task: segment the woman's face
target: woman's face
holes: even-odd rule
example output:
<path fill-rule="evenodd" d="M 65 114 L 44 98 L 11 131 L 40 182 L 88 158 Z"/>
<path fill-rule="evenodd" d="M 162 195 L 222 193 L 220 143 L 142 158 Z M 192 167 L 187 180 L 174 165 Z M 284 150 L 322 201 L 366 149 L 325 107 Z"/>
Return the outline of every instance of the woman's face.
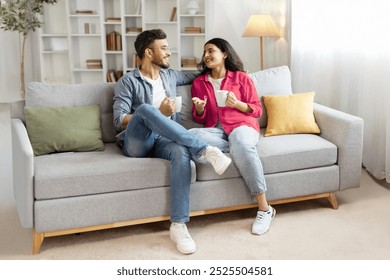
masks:
<path fill-rule="evenodd" d="M 224 67 L 224 62 L 226 57 L 227 57 L 226 53 L 222 52 L 216 45 L 212 44 L 205 44 L 204 49 L 203 60 L 207 67 L 211 69 L 218 67 Z"/>

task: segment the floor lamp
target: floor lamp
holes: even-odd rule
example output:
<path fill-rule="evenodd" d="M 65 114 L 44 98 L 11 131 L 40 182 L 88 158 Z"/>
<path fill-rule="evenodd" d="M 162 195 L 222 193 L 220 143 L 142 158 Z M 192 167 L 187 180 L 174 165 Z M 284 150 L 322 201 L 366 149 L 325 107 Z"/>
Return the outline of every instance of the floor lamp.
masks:
<path fill-rule="evenodd" d="M 271 16 L 269 15 L 252 15 L 249 19 L 246 27 L 242 36 L 245 37 L 260 37 L 260 70 L 263 70 L 263 37 L 276 37 L 281 36 Z"/>

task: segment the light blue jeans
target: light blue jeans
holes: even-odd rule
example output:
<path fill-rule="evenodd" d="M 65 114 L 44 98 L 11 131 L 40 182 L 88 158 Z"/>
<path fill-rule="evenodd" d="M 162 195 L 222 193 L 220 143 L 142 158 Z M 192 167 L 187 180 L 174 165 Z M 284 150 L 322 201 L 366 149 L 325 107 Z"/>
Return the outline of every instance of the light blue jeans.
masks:
<path fill-rule="evenodd" d="M 241 126 L 236 128 L 228 135 L 221 129 L 216 127 L 210 128 L 194 128 L 189 130 L 200 139 L 212 146 L 218 147 L 220 149 L 224 152 L 229 152 L 236 166 L 239 170 L 245 181 L 252 195 L 255 195 L 260 193 L 267 192 L 266 183 L 263 170 L 263 166 L 257 153 L 256 145 L 259 139 L 259 133 L 254 129 L 248 126 Z"/>
<path fill-rule="evenodd" d="M 170 162 L 170 180 L 171 202 L 171 222 L 189 222 L 189 198 L 191 178 L 191 170 L 190 159 L 197 160 L 208 145 L 202 141 L 179 124 L 163 115 L 154 107 L 148 104 L 143 104 L 136 110 L 126 128 L 123 143 L 123 151 L 125 156 L 132 157 L 144 157 L 153 156 L 171 161 Z"/>

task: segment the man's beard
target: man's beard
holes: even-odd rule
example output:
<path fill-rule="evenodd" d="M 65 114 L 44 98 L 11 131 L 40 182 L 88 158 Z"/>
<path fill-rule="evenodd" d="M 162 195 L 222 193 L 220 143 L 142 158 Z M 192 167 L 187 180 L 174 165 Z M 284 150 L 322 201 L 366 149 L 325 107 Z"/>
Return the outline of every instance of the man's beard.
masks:
<path fill-rule="evenodd" d="M 166 69 L 170 67 L 170 64 L 167 62 L 164 63 L 163 60 L 158 60 L 160 61 L 154 60 L 152 63 L 160 67 L 161 68 Z"/>

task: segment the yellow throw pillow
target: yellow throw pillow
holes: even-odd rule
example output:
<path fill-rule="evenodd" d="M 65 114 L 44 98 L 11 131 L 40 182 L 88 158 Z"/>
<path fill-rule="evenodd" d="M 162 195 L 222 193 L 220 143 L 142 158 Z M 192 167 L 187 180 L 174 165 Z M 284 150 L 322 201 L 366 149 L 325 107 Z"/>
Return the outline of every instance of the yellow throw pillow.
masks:
<path fill-rule="evenodd" d="M 313 110 L 314 92 L 310 92 L 308 93 L 304 93 L 279 96 L 263 96 L 266 109 L 267 110 L 268 120 L 265 136 L 288 134 L 307 133 L 320 133 L 320 130 L 315 121 Z"/>

